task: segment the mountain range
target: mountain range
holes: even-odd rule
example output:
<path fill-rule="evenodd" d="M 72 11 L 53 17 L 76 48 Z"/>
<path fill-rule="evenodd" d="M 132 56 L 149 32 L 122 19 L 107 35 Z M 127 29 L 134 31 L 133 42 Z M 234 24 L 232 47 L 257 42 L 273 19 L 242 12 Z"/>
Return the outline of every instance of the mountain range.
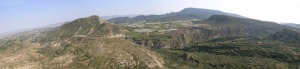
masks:
<path fill-rule="evenodd" d="M 187 8 L 179 12 L 176 12 L 159 15 L 142 15 L 130 18 L 128 17 L 123 17 L 113 18 L 109 20 L 105 20 L 95 14 L 89 17 L 79 18 L 56 27 L 40 29 L 20 33 L 4 38 L 0 39 L 0 68 L 7 69 L 114 69 L 118 68 L 123 69 L 131 69 L 135 68 L 140 69 L 219 69 L 227 68 L 232 69 L 259 69 L 263 68 L 272 69 L 295 69 L 299 68 L 300 62 L 300 49 L 299 45 L 300 37 L 299 28 L 292 27 L 271 22 L 252 19 L 238 15 L 215 10 L 192 8 Z"/>
<path fill-rule="evenodd" d="M 300 28 L 300 24 L 290 23 L 285 23 L 287 24 L 283 24 L 285 25 L 293 27 Z"/>
<path fill-rule="evenodd" d="M 228 13 L 216 10 L 207 9 L 191 8 L 186 8 L 178 12 L 174 12 L 160 15 L 141 15 L 134 17 L 119 17 L 110 19 L 109 21 L 115 23 L 134 23 L 139 22 L 152 21 L 160 22 L 164 21 L 162 22 L 174 21 L 191 20 L 203 20 L 208 18 L 212 15 L 227 15 L 237 17 L 246 18 L 246 17 L 236 14 Z"/>

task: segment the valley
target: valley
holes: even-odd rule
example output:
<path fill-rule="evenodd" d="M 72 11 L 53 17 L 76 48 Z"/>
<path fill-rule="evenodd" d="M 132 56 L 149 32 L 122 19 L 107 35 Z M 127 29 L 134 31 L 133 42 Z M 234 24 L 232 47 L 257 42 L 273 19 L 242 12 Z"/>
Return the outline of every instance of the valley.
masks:
<path fill-rule="evenodd" d="M 105 20 L 96 15 L 83 18 L 79 18 L 69 22 L 67 22 L 60 26 L 51 28 L 46 28 L 23 32 L 4 38 L 0 39 L 0 68 L 7 69 L 93 69 L 225 69 L 264 69 L 295 69 L 299 68 L 300 62 L 300 29 L 271 22 L 252 19 L 239 15 L 215 10 L 192 8 L 186 8 L 181 11 L 159 15 L 142 15 L 134 17 L 121 17 L 113 18 L 109 20 Z"/>

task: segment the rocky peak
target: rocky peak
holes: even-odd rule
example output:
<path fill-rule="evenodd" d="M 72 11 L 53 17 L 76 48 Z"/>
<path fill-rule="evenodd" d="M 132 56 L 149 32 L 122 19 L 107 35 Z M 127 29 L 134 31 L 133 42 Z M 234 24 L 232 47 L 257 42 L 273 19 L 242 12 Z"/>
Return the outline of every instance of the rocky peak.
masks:
<path fill-rule="evenodd" d="M 86 18 L 91 19 L 100 19 L 100 17 L 96 15 L 92 15 L 92 16 Z"/>
<path fill-rule="evenodd" d="M 185 8 L 179 12 L 209 12 L 207 11 L 212 12 L 212 11 L 215 12 L 218 10 L 213 10 L 200 8 Z"/>
<path fill-rule="evenodd" d="M 122 32 L 126 30 L 121 26 L 119 26 L 112 24 L 105 20 L 102 20 L 99 16 L 95 15 L 92 16 L 84 18 L 80 18 L 62 25 L 63 26 L 58 27 L 58 28 L 55 33 L 51 34 L 54 35 L 67 36 L 63 38 L 73 37 L 72 36 L 78 37 L 76 36 L 79 35 L 80 35 L 81 38 L 81 35 L 85 37 L 86 36 L 100 37 L 109 36 L 122 33 Z"/>
<path fill-rule="evenodd" d="M 97 24 L 101 23 L 99 24 L 104 23 L 108 23 L 108 21 L 102 19 L 98 16 L 97 15 L 93 15 L 85 18 L 80 18 L 73 21 L 73 23 L 82 23 L 95 24 L 96 23 Z"/>

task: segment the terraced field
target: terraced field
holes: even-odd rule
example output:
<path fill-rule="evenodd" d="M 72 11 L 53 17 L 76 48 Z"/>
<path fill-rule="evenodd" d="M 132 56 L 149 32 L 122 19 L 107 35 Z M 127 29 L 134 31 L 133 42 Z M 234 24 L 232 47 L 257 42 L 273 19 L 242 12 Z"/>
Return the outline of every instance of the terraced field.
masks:
<path fill-rule="evenodd" d="M 200 68 L 218 69 L 223 68 L 235 68 L 239 69 L 244 68 L 248 69 L 249 68 L 253 69 L 258 68 L 270 68 L 272 69 L 277 68 L 282 69 L 293 68 L 297 68 L 300 63 L 300 59 L 299 55 L 298 55 L 300 51 L 296 44 L 292 45 L 290 44 L 292 43 L 281 43 L 276 41 L 272 41 L 265 39 L 256 38 L 248 37 L 229 37 L 219 38 L 206 41 L 197 43 L 194 44 L 189 47 L 181 48 L 177 48 L 158 50 L 154 50 L 160 53 L 165 58 L 167 58 L 166 62 L 167 66 L 179 69 L 184 68 L 191 68 L 195 67 Z"/>

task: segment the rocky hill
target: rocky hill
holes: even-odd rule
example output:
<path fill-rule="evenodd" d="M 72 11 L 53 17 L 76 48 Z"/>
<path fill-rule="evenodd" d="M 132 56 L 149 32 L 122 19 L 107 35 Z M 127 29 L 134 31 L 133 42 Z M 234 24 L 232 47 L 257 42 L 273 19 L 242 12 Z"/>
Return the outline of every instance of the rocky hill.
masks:
<path fill-rule="evenodd" d="M 97 16 L 92 16 L 90 17 L 77 19 L 71 22 L 68 22 L 59 27 L 52 29 L 54 30 L 42 31 L 45 33 L 42 35 L 26 36 L 29 38 L 12 38 L 4 43 L 0 48 L 0 54 L 1 52 L 0 61 L 0 68 L 10 68 L 33 69 L 41 69 L 39 68 L 48 69 L 59 68 L 68 69 L 94 68 L 98 69 L 105 68 L 165 68 L 163 59 L 159 54 L 146 49 L 127 40 L 123 39 L 122 32 L 127 31 L 123 27 L 112 24 L 106 21 L 101 19 Z"/>

